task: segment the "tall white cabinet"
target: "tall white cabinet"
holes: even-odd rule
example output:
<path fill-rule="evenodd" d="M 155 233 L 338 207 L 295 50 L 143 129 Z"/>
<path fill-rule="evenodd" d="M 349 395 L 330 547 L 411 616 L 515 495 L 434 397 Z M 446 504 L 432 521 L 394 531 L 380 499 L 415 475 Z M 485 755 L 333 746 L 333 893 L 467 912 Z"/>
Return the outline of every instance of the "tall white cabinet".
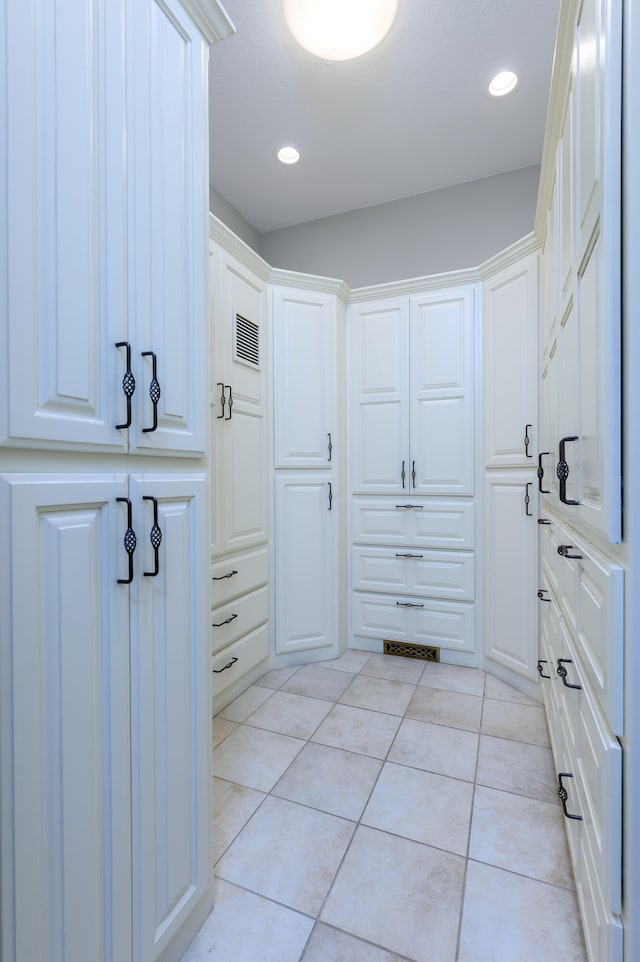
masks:
<path fill-rule="evenodd" d="M 9 230 L 0 265 L 3 390 L 0 396 L 0 512 L 3 532 L 0 673 L 1 952 L 3 959 L 37 962 L 90 958 L 107 962 L 156 962 L 178 958 L 211 908 L 209 750 L 210 746 L 207 602 L 206 326 L 207 90 L 208 45 L 233 29 L 216 2 L 62 0 L 56 3 L 10 4 L 1 35 L 7 151 L 0 156 L 0 217 Z"/>

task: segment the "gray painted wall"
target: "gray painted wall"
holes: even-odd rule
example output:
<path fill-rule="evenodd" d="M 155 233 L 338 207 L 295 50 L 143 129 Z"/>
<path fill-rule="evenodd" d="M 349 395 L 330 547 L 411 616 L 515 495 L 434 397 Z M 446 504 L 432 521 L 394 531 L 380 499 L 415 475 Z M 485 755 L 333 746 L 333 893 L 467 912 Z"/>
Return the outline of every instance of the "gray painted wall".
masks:
<path fill-rule="evenodd" d="M 209 203 L 211 212 L 258 254 L 262 255 L 262 235 L 217 191 L 210 185 Z"/>

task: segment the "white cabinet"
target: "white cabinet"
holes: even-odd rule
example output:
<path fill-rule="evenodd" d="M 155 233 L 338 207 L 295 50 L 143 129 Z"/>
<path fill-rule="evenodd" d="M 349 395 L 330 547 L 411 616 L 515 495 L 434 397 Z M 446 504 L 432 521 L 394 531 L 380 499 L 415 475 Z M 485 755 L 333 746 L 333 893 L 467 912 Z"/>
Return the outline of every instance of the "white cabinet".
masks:
<path fill-rule="evenodd" d="M 354 304 L 350 307 L 352 427 L 351 489 L 354 494 L 471 495 L 474 489 L 474 417 L 473 378 L 474 290 L 468 286 L 435 291 L 426 294 L 373 300 Z"/>

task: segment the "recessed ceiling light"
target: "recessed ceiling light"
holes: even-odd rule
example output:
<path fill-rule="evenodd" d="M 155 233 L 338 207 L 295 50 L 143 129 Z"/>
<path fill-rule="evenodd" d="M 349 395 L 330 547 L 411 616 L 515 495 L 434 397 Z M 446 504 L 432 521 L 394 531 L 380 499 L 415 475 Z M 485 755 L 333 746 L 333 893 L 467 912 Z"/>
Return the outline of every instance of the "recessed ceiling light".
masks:
<path fill-rule="evenodd" d="M 375 47 L 390 30 L 397 12 L 398 0 L 283 0 L 284 15 L 289 28 L 295 39 L 309 52 L 326 61 L 344 61 L 358 57 Z"/>
<path fill-rule="evenodd" d="M 288 145 L 280 148 L 277 152 L 276 156 L 281 163 L 289 165 L 297 163 L 300 158 L 300 153 L 295 147 Z"/>
<path fill-rule="evenodd" d="M 518 77 L 513 71 L 502 71 L 493 78 L 489 86 L 489 91 L 492 95 L 497 97 L 506 95 L 514 89 L 518 82 Z"/>

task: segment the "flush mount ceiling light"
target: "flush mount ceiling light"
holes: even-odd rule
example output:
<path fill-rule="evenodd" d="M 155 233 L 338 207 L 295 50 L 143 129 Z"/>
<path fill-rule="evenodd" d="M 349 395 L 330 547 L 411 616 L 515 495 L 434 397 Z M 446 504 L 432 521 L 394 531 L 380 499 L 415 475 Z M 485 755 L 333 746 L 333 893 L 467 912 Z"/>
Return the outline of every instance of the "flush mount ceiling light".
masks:
<path fill-rule="evenodd" d="M 502 71 L 495 76 L 489 85 L 489 92 L 494 96 L 498 97 L 503 96 L 511 92 L 516 86 L 518 82 L 518 77 L 513 71 Z"/>
<path fill-rule="evenodd" d="M 398 7 L 398 0 L 283 0 L 284 15 L 292 35 L 309 52 L 326 61 L 344 61 L 358 57 L 375 47 L 386 35 L 392 26 Z"/>
<path fill-rule="evenodd" d="M 290 145 L 281 147 L 277 152 L 276 156 L 279 161 L 284 164 L 289 165 L 297 163 L 300 158 L 300 153 L 296 148 Z"/>

